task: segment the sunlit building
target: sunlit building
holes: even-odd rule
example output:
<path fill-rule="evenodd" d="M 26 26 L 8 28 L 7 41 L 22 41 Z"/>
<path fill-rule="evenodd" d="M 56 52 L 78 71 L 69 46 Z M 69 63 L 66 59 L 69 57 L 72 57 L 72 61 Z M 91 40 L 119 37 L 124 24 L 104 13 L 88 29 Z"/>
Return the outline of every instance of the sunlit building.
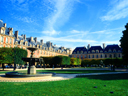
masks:
<path fill-rule="evenodd" d="M 4 22 L 1 20 L 0 21 L 0 47 L 10 47 L 12 48 L 17 47 L 22 48 L 26 50 L 27 50 L 28 53 L 28 57 L 30 57 L 30 51 L 26 49 L 29 47 L 32 47 L 37 48 L 39 49 L 34 52 L 34 57 L 38 57 L 43 56 L 47 57 L 56 56 L 60 55 L 67 56 L 71 55 L 72 52 L 70 48 L 60 47 L 56 47 L 58 46 L 54 45 L 49 41 L 45 43 L 44 44 L 43 39 L 39 41 L 37 41 L 37 37 L 26 37 L 26 35 L 24 34 L 20 36 L 17 34 L 20 32 L 16 31 L 15 31 L 13 35 L 13 28 L 7 28 L 6 23 L 2 23 Z"/>
<path fill-rule="evenodd" d="M 99 46 L 91 46 L 91 48 L 89 43 L 86 49 L 85 45 L 84 47 L 76 47 L 73 51 L 71 57 L 75 58 L 86 59 L 96 59 L 111 58 L 122 58 L 122 50 L 117 44 L 109 45 L 108 44 L 105 48 L 105 44 L 103 44 L 103 47 Z"/>

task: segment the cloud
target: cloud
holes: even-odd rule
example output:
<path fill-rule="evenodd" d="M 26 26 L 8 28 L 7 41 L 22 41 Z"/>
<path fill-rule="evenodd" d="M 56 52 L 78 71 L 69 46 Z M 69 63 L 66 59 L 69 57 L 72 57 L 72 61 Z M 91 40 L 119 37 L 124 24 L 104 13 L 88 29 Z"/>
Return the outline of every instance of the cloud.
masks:
<path fill-rule="evenodd" d="M 54 37 L 44 36 L 42 37 L 38 37 L 39 40 L 43 39 L 42 38 L 47 41 L 56 41 L 61 42 L 59 41 L 70 42 L 75 42 L 73 43 L 80 42 L 84 42 L 89 43 L 87 42 L 93 43 L 98 41 L 93 40 L 89 40 L 81 39 L 74 39 L 76 38 L 72 39 L 74 38 L 62 37 Z"/>
<path fill-rule="evenodd" d="M 51 35 L 58 34 L 56 30 L 56 32 L 53 32 L 57 29 L 55 28 L 58 28 L 65 24 L 69 19 L 71 14 L 72 14 L 74 2 L 78 2 L 80 0 L 49 0 L 46 2 L 50 2 L 48 3 L 50 7 L 46 7 L 49 9 L 49 8 L 53 8 L 53 10 L 51 10 L 49 14 L 45 20 L 46 26 L 44 30 L 42 30 L 46 32 L 50 32 L 50 31 L 54 33 Z"/>
<path fill-rule="evenodd" d="M 101 17 L 102 21 L 111 21 L 120 19 L 128 17 L 128 0 L 117 0 L 119 1 L 116 0 L 112 3 L 111 4 L 113 5 L 112 9 L 108 11 L 106 15 Z"/>
<path fill-rule="evenodd" d="M 28 17 L 20 17 L 16 16 L 18 17 L 15 16 L 14 18 L 21 21 L 28 23 L 32 23 L 35 22 L 32 18 Z"/>

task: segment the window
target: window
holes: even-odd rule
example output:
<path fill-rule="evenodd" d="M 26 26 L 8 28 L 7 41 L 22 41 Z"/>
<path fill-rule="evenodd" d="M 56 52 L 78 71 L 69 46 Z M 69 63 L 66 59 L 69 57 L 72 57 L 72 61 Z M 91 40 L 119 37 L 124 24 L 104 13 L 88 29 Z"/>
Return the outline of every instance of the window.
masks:
<path fill-rule="evenodd" d="M 99 53 L 99 50 L 96 50 L 96 53 Z"/>
<path fill-rule="evenodd" d="M 83 54 L 83 51 L 81 51 L 81 54 Z"/>
<path fill-rule="evenodd" d="M 8 37 L 6 37 L 6 43 L 8 43 Z"/>
<path fill-rule="evenodd" d="M 88 53 L 86 52 L 85 50 L 84 54 Z"/>
<path fill-rule="evenodd" d="M 102 58 L 102 54 L 100 57 Z"/>
<path fill-rule="evenodd" d="M 96 52 L 94 51 L 96 50 L 92 50 L 92 53 Z"/>
<path fill-rule="evenodd" d="M 96 57 L 98 58 L 98 54 Z"/>
<path fill-rule="evenodd" d="M 1 30 L 2 35 L 4 32 L 4 30 Z"/>
<path fill-rule="evenodd" d="M 113 52 L 116 52 L 116 49 L 114 49 Z"/>
<path fill-rule="evenodd" d="M 90 54 L 89 57 L 90 59 Z"/>
<path fill-rule="evenodd" d="M 116 54 L 114 54 L 115 59 L 116 58 Z"/>
<path fill-rule="evenodd" d="M 84 57 L 86 58 L 86 54 Z"/>
<path fill-rule="evenodd" d="M 120 58 L 121 57 L 119 53 L 118 57 Z"/>
<path fill-rule="evenodd" d="M 107 58 L 107 55 L 105 55 L 105 58 Z"/>
<path fill-rule="evenodd" d="M 77 54 L 79 54 L 79 51 L 77 51 Z"/>
<path fill-rule="evenodd" d="M 92 58 L 94 58 L 94 55 L 92 55 Z"/>
<path fill-rule="evenodd" d="M 102 51 L 101 49 L 100 53 L 104 52 Z"/>
<path fill-rule="evenodd" d="M 20 42 L 21 45 L 23 45 L 23 42 Z"/>
<path fill-rule="evenodd" d="M 83 59 L 83 56 L 81 54 L 81 59 Z"/>
<path fill-rule="evenodd" d="M 75 59 L 75 54 L 74 57 Z"/>
<path fill-rule="evenodd" d="M 110 48 L 108 52 L 111 52 L 111 50 Z"/>
<path fill-rule="evenodd" d="M 1 36 L 1 42 L 3 42 L 3 36 Z"/>
<path fill-rule="evenodd" d="M 110 53 L 109 58 L 112 58 L 112 55 Z"/>
<path fill-rule="evenodd" d="M 10 45 L 12 43 L 12 39 L 10 37 Z"/>
<path fill-rule="evenodd" d="M 87 52 L 90 53 L 90 51 Z"/>

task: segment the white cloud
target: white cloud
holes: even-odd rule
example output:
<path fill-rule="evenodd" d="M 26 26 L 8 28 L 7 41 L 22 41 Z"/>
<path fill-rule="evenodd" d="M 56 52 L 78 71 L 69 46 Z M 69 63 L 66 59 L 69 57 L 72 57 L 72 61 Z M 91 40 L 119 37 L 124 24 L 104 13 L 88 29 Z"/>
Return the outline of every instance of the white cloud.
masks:
<path fill-rule="evenodd" d="M 128 17 L 128 0 L 118 0 L 117 2 L 117 0 L 113 3 L 110 3 L 114 5 L 113 6 L 111 10 L 109 11 L 108 11 L 106 15 L 100 18 L 104 21 L 109 21 L 118 20 L 119 19 Z"/>
<path fill-rule="evenodd" d="M 66 23 L 70 17 L 71 14 L 73 10 L 74 1 L 75 3 L 77 1 L 78 3 L 78 0 L 48 0 L 50 4 L 49 3 L 50 8 L 53 8 L 53 11 L 50 13 L 49 14 L 45 21 L 46 22 L 46 26 L 44 30 L 45 31 L 49 31 L 50 33 L 50 31 L 52 32 L 55 33 L 51 35 L 57 34 L 59 33 L 55 32 L 52 31 L 55 31 L 56 28 L 60 27 Z M 49 8 L 48 6 L 47 8 Z"/>
<path fill-rule="evenodd" d="M 76 43 L 77 42 L 82 42 L 91 43 L 98 42 L 94 40 L 90 40 L 80 39 L 74 39 L 76 38 L 72 39 L 74 38 L 62 37 L 57 37 L 59 38 L 54 37 L 44 36 L 42 37 L 38 37 L 39 40 L 43 39 L 42 38 L 46 41 L 59 41 L 57 42 L 61 41 L 68 42 L 72 42 Z"/>
<path fill-rule="evenodd" d="M 15 16 L 14 18 L 21 21 L 28 23 L 33 23 L 34 21 L 32 18 L 28 17 L 17 17 Z"/>

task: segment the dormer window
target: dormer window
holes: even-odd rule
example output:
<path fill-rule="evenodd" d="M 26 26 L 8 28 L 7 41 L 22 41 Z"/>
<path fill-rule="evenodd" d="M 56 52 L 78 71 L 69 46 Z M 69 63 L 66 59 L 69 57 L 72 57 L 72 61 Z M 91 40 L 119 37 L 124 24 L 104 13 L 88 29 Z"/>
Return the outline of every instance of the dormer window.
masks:
<path fill-rule="evenodd" d="M 100 53 L 104 52 L 102 51 L 101 49 Z"/>
<path fill-rule="evenodd" d="M 108 52 L 111 52 L 111 50 L 110 48 Z"/>
<path fill-rule="evenodd" d="M 87 52 L 90 53 L 90 51 Z"/>
<path fill-rule="evenodd" d="M 83 54 L 83 51 L 81 51 L 81 54 Z"/>
<path fill-rule="evenodd" d="M 1 30 L 1 34 L 4 34 L 4 30 L 2 28 Z"/>
<path fill-rule="evenodd" d="M 116 52 L 116 49 L 114 49 L 113 52 Z"/>
<path fill-rule="evenodd" d="M 28 45 L 27 41 L 25 45 L 27 46 Z"/>
<path fill-rule="evenodd" d="M 12 36 L 12 32 L 9 32 L 9 35 Z"/>
<path fill-rule="evenodd" d="M 92 50 L 92 53 L 96 52 L 94 51 L 96 50 Z"/>
<path fill-rule="evenodd" d="M 88 53 L 86 52 L 85 50 L 84 54 Z"/>
<path fill-rule="evenodd" d="M 99 50 L 96 50 L 96 53 L 99 53 Z"/>
<path fill-rule="evenodd" d="M 79 51 L 77 51 L 77 54 L 79 54 Z"/>

